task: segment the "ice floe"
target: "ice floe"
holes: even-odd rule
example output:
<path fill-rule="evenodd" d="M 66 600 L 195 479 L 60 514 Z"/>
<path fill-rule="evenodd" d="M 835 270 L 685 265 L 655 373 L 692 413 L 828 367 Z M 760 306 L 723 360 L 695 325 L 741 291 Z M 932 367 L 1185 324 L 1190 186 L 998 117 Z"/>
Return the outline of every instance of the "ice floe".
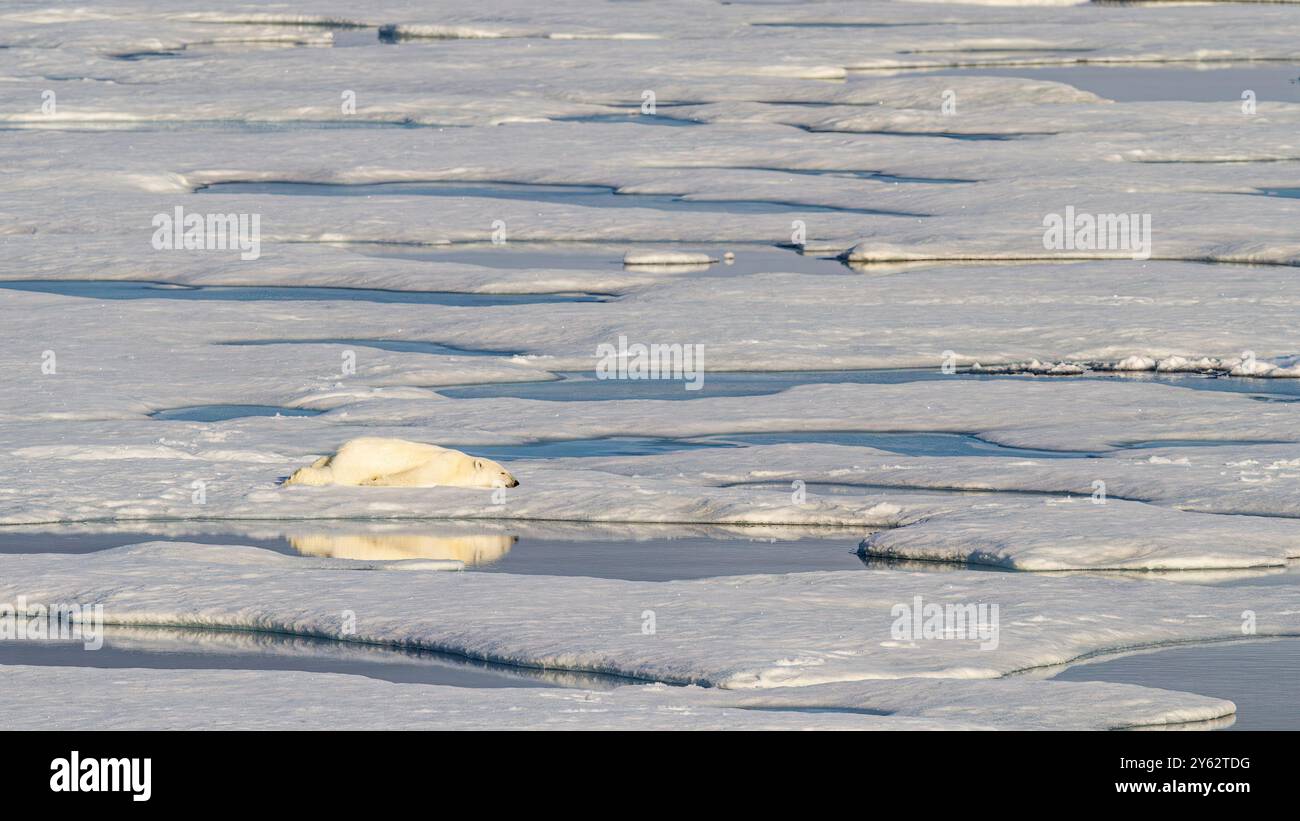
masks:
<path fill-rule="evenodd" d="M 258 549 L 185 544 L 151 544 L 81 555 L 0 555 L 0 601 L 92 601 L 102 606 L 108 624 L 239 628 L 435 650 L 500 663 L 745 689 L 916 677 L 988 680 L 1023 670 L 1065 663 L 1084 655 L 1177 642 L 1220 640 L 1243 636 L 1244 611 L 1252 613 L 1253 636 L 1300 634 L 1300 619 L 1291 589 L 1262 587 L 1210 588 L 1079 577 L 1061 578 L 1001 573 L 901 574 L 895 571 L 822 572 L 662 582 L 490 574 L 356 572 L 320 567 L 291 571 L 298 559 Z M 944 640 L 898 638 L 898 606 L 910 606 L 917 598 L 938 606 L 998 605 L 992 635 L 982 639 L 957 633 Z"/>
<path fill-rule="evenodd" d="M 21 708 L 12 704 L 10 729 L 46 729 L 56 713 L 60 729 L 131 730 L 257 729 L 531 730 L 754 730 L 799 729 L 844 730 L 1121 729 L 1231 720 L 1232 704 L 1223 700 L 1125 685 L 1039 682 L 953 683 L 918 679 L 901 688 L 870 683 L 791 688 L 751 695 L 694 687 L 630 686 L 608 691 L 503 688 L 481 689 L 394 683 L 355 676 L 316 673 L 218 670 L 99 670 L 75 667 L 5 666 L 9 694 L 22 693 Z M 102 691 L 84 710 L 62 710 L 68 692 Z M 138 698 L 140 692 L 151 694 L 147 704 Z"/>
<path fill-rule="evenodd" d="M 1203 374 L 1257 382 L 1300 375 L 1294 332 L 1298 199 L 1261 194 L 1296 184 L 1300 101 L 1230 94 L 1221 100 L 1113 100 L 1071 84 L 1006 73 L 1033 66 L 1155 66 L 1198 73 L 1237 63 L 1298 65 L 1293 8 L 1221 4 L 1140 10 L 1060 2 L 738 4 L 636 3 L 605 19 L 578 0 L 527 8 L 502 0 L 458 8 L 319 0 L 272 10 L 128 1 L 114 6 L 0 11 L 0 373 L 0 519 L 18 547 L 0 555 L 0 598 L 97 599 L 122 623 L 225 627 L 443 650 L 502 663 L 716 686 L 510 693 L 298 672 L 4 668 L 29 709 L 10 713 L 41 727 L 66 693 L 97 687 L 104 700 L 63 722 L 128 727 L 1114 728 L 1225 719 L 1231 704 L 1186 693 L 1004 676 L 1125 648 L 1239 637 L 1248 610 L 1265 636 L 1300 632 L 1288 587 L 1202 588 L 1165 581 L 1277 569 L 1298 556 L 1300 403 L 1093 378 L 1096 374 Z M 759 537 L 833 527 L 871 559 L 1095 574 L 908 572 L 905 567 L 655 581 L 445 572 L 495 560 L 511 548 L 512 527 L 559 528 L 575 541 L 615 532 L 632 539 L 683 527 Z M 587 402 L 454 396 L 455 387 L 540 382 L 594 369 L 599 348 L 623 335 L 634 342 L 702 345 L 709 372 L 923 368 L 964 378 L 803 384 L 758 395 Z M 283 488 L 290 471 L 364 434 L 496 451 L 523 483 L 500 498 L 458 488 Z M 160 543 L 64 555 L 19 553 L 26 525 L 199 536 L 210 520 L 244 520 L 237 529 L 284 550 Z M 152 217 L 176 210 L 259 215 L 261 255 L 151 250 Z M 934 603 L 1001 606 L 998 646 L 893 637 L 890 610 L 919 596 Z M 1067 211 L 1149 218 L 1149 260 L 1127 248 L 1047 247 L 1044 221 Z M 620 249 L 607 259 L 476 265 L 475 249 L 572 244 Z M 1004 458 L 890 452 L 888 437 L 913 434 L 999 449 Z M 717 276 L 719 251 L 766 249 L 740 276 Z M 808 269 L 798 251 L 844 260 L 843 277 Z M 456 258 L 362 254 L 360 249 L 454 249 Z M 613 456 L 633 436 L 651 455 Z M 359 632 L 343 632 L 342 611 L 356 612 Z"/>

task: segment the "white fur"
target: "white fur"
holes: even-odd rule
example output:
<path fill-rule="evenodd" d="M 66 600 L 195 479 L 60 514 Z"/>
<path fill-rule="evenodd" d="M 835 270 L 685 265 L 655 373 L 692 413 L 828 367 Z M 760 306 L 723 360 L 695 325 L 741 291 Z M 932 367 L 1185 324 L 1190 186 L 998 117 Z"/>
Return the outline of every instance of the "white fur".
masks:
<path fill-rule="evenodd" d="M 313 465 L 299 469 L 286 480 L 286 484 L 412 487 L 430 487 L 439 486 L 489 488 L 514 487 L 519 483 L 503 466 L 493 460 L 478 458 L 462 452 L 434 445 L 391 438 L 364 437 L 347 441 L 334 455 L 317 460 Z"/>

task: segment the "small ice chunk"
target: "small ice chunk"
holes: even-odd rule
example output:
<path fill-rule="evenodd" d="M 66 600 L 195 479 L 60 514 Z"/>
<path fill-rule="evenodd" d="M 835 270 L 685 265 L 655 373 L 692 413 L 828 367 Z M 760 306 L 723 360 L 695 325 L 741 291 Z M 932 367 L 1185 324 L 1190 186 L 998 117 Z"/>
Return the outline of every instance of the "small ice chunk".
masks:
<path fill-rule="evenodd" d="M 663 265 L 706 265 L 719 261 L 707 253 L 675 251 L 653 250 L 628 251 L 623 258 L 624 265 L 632 266 Z"/>
<path fill-rule="evenodd" d="M 1123 359 L 1113 365 L 1112 369 L 1116 371 L 1151 371 L 1156 369 L 1156 361 L 1149 357 L 1134 355 Z"/>

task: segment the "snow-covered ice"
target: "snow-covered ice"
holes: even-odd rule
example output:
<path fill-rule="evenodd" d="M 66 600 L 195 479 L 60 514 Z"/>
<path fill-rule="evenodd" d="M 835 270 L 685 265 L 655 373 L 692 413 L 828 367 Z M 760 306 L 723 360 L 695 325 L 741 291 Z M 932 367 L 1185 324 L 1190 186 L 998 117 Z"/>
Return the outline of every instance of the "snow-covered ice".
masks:
<path fill-rule="evenodd" d="M 188 544 L 153 543 L 83 555 L 0 555 L 0 601 L 14 602 L 20 594 L 35 602 L 93 601 L 104 606 L 104 620 L 110 624 L 237 628 L 435 650 L 498 663 L 741 689 L 915 677 L 986 679 L 1067 662 L 1085 655 L 1170 643 L 1242 637 L 1242 610 L 1255 612 L 1257 636 L 1300 635 L 1300 611 L 1294 608 L 1294 591 L 1284 588 L 1204 588 L 1137 581 L 995 573 L 932 574 L 873 571 L 802 573 L 665 582 L 433 572 L 355 572 L 260 549 Z M 895 607 L 918 598 L 941 605 L 979 603 L 1000 607 L 993 640 L 952 636 L 949 640 L 897 639 Z M 654 613 L 655 632 L 641 629 L 647 611 Z"/>
<path fill-rule="evenodd" d="M 752 695 L 694 687 L 628 686 L 609 693 L 577 690 L 479 689 L 393 683 L 352 676 L 298 672 L 109 670 L 73 667 L 8 666 L 3 706 L 13 719 L 7 729 L 41 729 L 54 720 L 67 729 L 225 729 L 290 730 L 323 729 L 539 730 L 543 729 L 610 730 L 764 730 L 787 729 L 856 730 L 1120 729 L 1230 720 L 1230 701 L 1124 685 L 1025 681 L 953 683 L 931 680 L 910 680 L 905 691 L 872 683 L 789 688 Z M 84 708 L 67 715 L 62 693 L 103 691 Z M 134 695 L 142 691 L 151 694 L 147 705 Z M 1105 714 L 1094 709 L 1099 701 L 1107 706 Z"/>
<path fill-rule="evenodd" d="M 1232 705 L 1186 692 L 1028 680 L 1017 672 L 1132 647 L 1242 637 L 1242 611 L 1257 612 L 1261 635 L 1300 632 L 1290 588 L 1206 588 L 1168 578 L 1292 567 L 1300 551 L 1300 404 L 1284 397 L 1085 377 L 1098 373 L 1210 374 L 1254 384 L 1300 377 L 1295 335 L 1300 199 L 1265 195 L 1300 180 L 1300 97 L 1117 101 L 1065 83 L 1006 74 L 1030 66 L 1184 70 L 1300 66 L 1294 4 L 1163 5 L 1133 9 L 1065 0 L 779 4 L 627 3 L 605 18 L 583 2 L 438 4 L 301 0 L 267 11 L 229 0 L 194 3 L 87 2 L 70 9 L 22 3 L 0 13 L 0 526 L 170 530 L 173 540 L 83 554 L 0 553 L 0 599 L 100 600 L 122 624 L 213 625 L 441 649 L 499 662 L 715 686 L 495 692 L 301 672 L 111 670 L 6 666 L 28 708 L 15 723 L 100 727 L 1105 728 L 1223 719 Z M 788 537 L 829 527 L 873 557 L 1080 574 L 871 571 L 771 574 L 667 582 L 455 572 L 510 549 L 510 526 L 641 538 L 675 529 Z M 282 478 L 356 436 L 389 436 L 466 450 L 583 441 L 587 457 L 503 459 L 518 489 L 283 487 Z M 705 389 L 683 401 L 456 398 L 453 387 L 537 383 L 596 368 L 600 347 L 618 341 L 702 347 Z M 1001 605 L 999 646 L 890 638 L 890 609 L 913 599 Z M 709 394 L 709 373 L 896 368 L 1006 376 L 879 383 L 831 379 L 750 397 Z M 257 214 L 260 252 L 154 250 L 155 214 Z M 1149 259 L 1124 248 L 1048 249 L 1044 219 L 1076 213 L 1150 216 Z M 907 454 L 841 442 L 845 433 L 942 434 L 1025 452 L 1005 457 Z M 602 441 L 634 436 L 666 443 L 732 434 L 792 434 L 797 442 L 602 456 Z M 215 519 L 288 536 L 300 555 L 183 542 Z M 192 422 L 165 419 L 168 410 L 240 405 L 313 413 Z M 59 697 L 92 686 L 114 694 L 82 715 L 56 713 Z M 545 265 L 492 265 L 483 249 L 550 248 Z M 161 298 L 213 286 L 239 286 L 229 299 Z M 385 531 L 438 518 L 450 532 Z M 358 613 L 360 634 L 339 633 L 340 611 Z M 579 265 L 553 249 L 603 249 Z M 800 252 L 825 258 L 837 275 L 810 268 Z M 113 298 L 97 280 L 119 281 L 132 298 Z M 641 633 L 642 612 L 656 613 L 658 632 Z"/>

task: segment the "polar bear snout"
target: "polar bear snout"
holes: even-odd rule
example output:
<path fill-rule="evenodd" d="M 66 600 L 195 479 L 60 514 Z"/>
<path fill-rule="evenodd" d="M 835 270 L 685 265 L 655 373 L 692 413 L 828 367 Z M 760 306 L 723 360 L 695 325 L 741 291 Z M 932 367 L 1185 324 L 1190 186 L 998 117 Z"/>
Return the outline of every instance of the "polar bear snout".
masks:
<path fill-rule="evenodd" d="M 519 481 L 506 470 L 502 469 L 489 473 L 488 486 L 492 488 L 513 488 L 519 486 Z"/>
<path fill-rule="evenodd" d="M 492 488 L 513 488 L 519 485 L 518 480 L 501 465 L 493 460 L 481 458 L 474 458 L 473 467 L 477 475 L 486 479 L 486 486 Z"/>

